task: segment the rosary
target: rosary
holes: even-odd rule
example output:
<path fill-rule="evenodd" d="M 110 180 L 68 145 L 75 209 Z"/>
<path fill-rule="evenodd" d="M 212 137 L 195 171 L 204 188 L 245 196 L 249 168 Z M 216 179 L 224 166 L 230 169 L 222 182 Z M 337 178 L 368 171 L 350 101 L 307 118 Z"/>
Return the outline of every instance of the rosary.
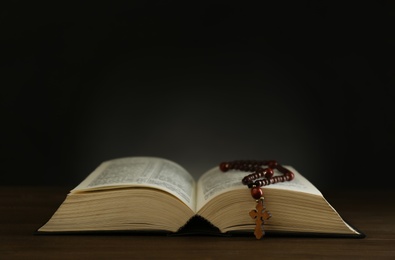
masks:
<path fill-rule="evenodd" d="M 225 172 L 229 170 L 238 170 L 253 173 L 246 176 L 242 179 L 242 183 L 251 189 L 251 195 L 256 201 L 256 205 L 255 210 L 251 210 L 249 213 L 250 217 L 255 220 L 255 227 L 254 234 L 257 239 L 260 239 L 264 234 L 263 226 L 264 220 L 268 220 L 271 216 L 270 212 L 267 212 L 263 202 L 264 200 L 263 192 L 261 187 L 280 182 L 290 181 L 294 179 L 294 173 L 279 164 L 274 160 L 255 161 L 249 160 L 237 160 L 239 161 L 224 162 L 220 163 L 219 167 L 222 172 Z M 274 169 L 276 169 L 284 175 L 279 176 L 274 176 Z"/>

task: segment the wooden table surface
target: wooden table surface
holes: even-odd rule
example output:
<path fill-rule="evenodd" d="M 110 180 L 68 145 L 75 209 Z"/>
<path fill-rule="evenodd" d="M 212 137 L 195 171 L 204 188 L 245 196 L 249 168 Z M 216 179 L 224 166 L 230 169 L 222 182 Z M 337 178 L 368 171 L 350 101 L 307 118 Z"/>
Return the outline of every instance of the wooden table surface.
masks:
<path fill-rule="evenodd" d="M 395 207 L 393 201 L 395 197 L 395 191 L 323 191 L 324 196 L 349 223 L 367 235 L 364 239 L 347 238 L 327 238 L 266 236 L 263 240 L 257 240 L 252 237 L 227 237 L 193 236 L 171 237 L 156 235 L 36 235 L 35 231 L 48 220 L 57 208 L 63 201 L 69 189 L 64 187 L 0 187 L 0 259 L 124 259 L 147 258 L 196 259 L 217 259 L 221 258 L 244 259 L 279 259 L 395 259 Z"/>

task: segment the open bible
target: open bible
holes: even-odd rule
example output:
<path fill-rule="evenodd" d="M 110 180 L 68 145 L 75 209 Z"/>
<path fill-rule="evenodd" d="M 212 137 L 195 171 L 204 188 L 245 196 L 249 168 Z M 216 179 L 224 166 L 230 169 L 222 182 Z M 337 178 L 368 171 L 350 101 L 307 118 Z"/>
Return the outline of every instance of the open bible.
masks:
<path fill-rule="evenodd" d="M 64 201 L 46 224 L 39 228 L 38 233 L 129 231 L 142 232 L 155 232 L 160 231 L 177 234 L 197 217 L 209 223 L 220 234 L 244 234 L 254 232 L 255 222 L 249 215 L 250 210 L 255 208 L 256 203 L 250 194 L 250 190 L 240 181 L 247 173 L 233 170 L 224 173 L 217 166 L 204 173 L 197 181 L 180 165 L 167 159 L 154 157 L 127 157 L 110 160 L 102 163 L 76 187 L 71 190 Z M 265 221 L 264 228 L 267 233 L 304 234 L 339 236 L 362 237 L 362 233 L 347 224 L 323 196 L 319 190 L 291 166 L 284 166 L 295 173 L 294 180 L 264 187 L 265 201 L 266 208 L 270 211 L 273 217 Z"/>

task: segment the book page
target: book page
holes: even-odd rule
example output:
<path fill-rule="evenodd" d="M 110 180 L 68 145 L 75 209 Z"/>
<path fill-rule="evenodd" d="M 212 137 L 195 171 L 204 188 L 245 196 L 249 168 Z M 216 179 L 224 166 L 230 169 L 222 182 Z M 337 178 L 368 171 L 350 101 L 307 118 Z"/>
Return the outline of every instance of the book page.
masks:
<path fill-rule="evenodd" d="M 201 176 L 197 184 L 197 212 L 210 200 L 216 196 L 225 192 L 236 189 L 247 189 L 247 186 L 242 184 L 242 179 L 247 175 L 251 173 L 234 170 L 231 170 L 227 172 L 223 172 L 216 166 Z M 265 186 L 265 189 L 279 189 L 296 191 L 318 195 L 322 195 L 320 191 L 312 184 L 292 167 L 290 166 L 283 166 L 291 171 L 295 174 L 295 178 L 291 181 L 278 183 L 271 185 Z M 275 175 L 282 175 L 281 173 L 276 170 L 274 170 Z"/>
<path fill-rule="evenodd" d="M 193 210 L 195 210 L 195 182 L 192 176 L 183 168 L 179 165 L 171 161 L 165 159 L 152 157 L 129 157 L 116 159 L 104 162 L 96 169 L 82 182 L 70 192 L 72 193 L 97 190 L 109 189 L 123 187 L 147 187 L 156 188 L 171 193 L 187 205 Z"/>

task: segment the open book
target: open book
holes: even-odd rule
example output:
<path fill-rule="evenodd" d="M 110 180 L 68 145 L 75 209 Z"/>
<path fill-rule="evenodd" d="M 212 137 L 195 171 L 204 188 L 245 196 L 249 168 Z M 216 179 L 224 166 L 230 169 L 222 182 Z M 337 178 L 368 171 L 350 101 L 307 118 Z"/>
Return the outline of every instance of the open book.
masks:
<path fill-rule="evenodd" d="M 240 181 L 247 173 L 233 170 L 223 173 L 218 166 L 209 170 L 202 175 L 196 183 L 193 178 L 182 166 L 166 159 L 153 157 L 129 157 L 111 160 L 104 162 L 66 196 L 65 200 L 46 224 L 39 228 L 38 233 L 117 231 L 163 231 L 171 233 L 178 233 L 192 219 L 197 216 L 210 223 L 221 233 L 233 233 L 254 232 L 255 222 L 249 215 L 250 210 L 255 209 L 256 201 L 251 197 L 250 190 Z M 295 173 L 294 180 L 263 187 L 266 207 L 273 217 L 265 221 L 264 228 L 267 233 L 288 233 L 360 237 L 364 235 L 346 223 L 336 211 L 325 199 L 319 190 L 293 168 L 289 166 L 284 166 Z"/>

